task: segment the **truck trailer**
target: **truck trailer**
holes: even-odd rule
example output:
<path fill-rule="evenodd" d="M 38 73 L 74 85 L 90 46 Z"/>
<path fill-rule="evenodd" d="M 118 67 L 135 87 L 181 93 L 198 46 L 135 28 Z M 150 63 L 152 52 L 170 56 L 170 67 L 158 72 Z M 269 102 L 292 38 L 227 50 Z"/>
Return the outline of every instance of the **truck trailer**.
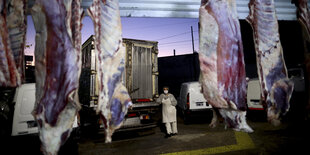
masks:
<path fill-rule="evenodd" d="M 122 82 L 126 87 L 132 100 L 133 104 L 132 108 L 128 110 L 126 118 L 121 127 L 118 131 L 151 128 L 156 127 L 161 114 L 158 114 L 159 106 L 156 102 L 156 98 L 158 97 L 158 64 L 157 60 L 158 50 L 158 42 L 154 41 L 150 41 L 130 39 L 123 38 L 123 44 L 126 50 L 125 67 L 123 74 Z M 98 115 L 95 112 L 97 106 L 99 90 L 98 84 L 98 80 L 96 71 L 97 67 L 96 52 L 94 46 L 95 40 L 93 34 L 82 44 L 82 69 L 80 79 L 79 95 L 82 108 L 80 112 L 80 117 L 81 127 L 89 127 L 96 130 L 100 129 L 102 125 Z"/>

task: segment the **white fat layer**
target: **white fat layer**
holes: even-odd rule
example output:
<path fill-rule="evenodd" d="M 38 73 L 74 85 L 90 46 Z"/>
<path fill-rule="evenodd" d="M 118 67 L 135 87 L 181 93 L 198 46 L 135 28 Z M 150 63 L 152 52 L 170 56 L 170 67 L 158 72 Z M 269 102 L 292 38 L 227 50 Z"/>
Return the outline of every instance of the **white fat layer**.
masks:
<path fill-rule="evenodd" d="M 44 146 L 45 154 L 49 154 L 56 155 L 60 147 L 62 142 L 61 137 L 64 132 L 69 131 L 68 136 L 70 135 L 74 121 L 77 112 L 76 108 L 72 104 L 68 104 L 58 117 L 58 122 L 57 120 L 56 126 L 51 126 L 43 120 L 43 126 L 39 131 L 39 135 L 42 142 L 42 143 L 43 148 Z M 39 115 L 36 117 L 40 119 L 44 120 L 45 113 L 44 111 Z"/>
<path fill-rule="evenodd" d="M 201 53 L 209 57 L 215 53 L 216 54 L 217 52 L 217 46 L 219 35 L 219 27 L 214 17 L 208 13 L 208 12 L 205 8 L 207 4 L 205 5 L 200 7 L 199 12 L 200 27 L 199 44 L 200 53 Z M 215 54 L 215 60 L 217 60 L 217 58 Z"/>
<path fill-rule="evenodd" d="M 214 60 L 215 54 L 212 54 L 210 58 L 200 53 L 199 52 L 199 56 L 200 62 L 204 62 L 209 64 L 210 65 L 206 66 L 202 63 L 200 63 L 201 70 L 200 79 L 200 84 L 201 82 L 204 97 L 206 98 L 213 107 L 222 108 L 228 108 L 228 105 L 226 101 L 222 96 L 222 91 L 224 91 L 224 90 L 219 88 L 217 83 L 218 83 L 217 79 L 216 64 L 216 60 Z"/>
<path fill-rule="evenodd" d="M 57 154 L 58 150 L 62 143 L 61 138 L 62 134 L 69 130 L 68 135 L 69 137 L 72 127 L 77 111 L 80 107 L 79 106 L 77 92 L 76 90 L 68 95 L 68 102 L 66 106 L 62 112 L 58 116 L 57 122 L 55 126 L 51 126 L 45 122 L 45 110 L 43 107 L 43 112 L 40 114 L 35 116 L 38 121 L 38 119 L 42 120 L 42 128 L 39 128 L 39 134 L 42 144 L 43 150 L 45 154 Z M 47 37 L 47 18 L 44 10 L 41 5 L 42 1 L 38 1 L 32 8 L 31 11 L 32 17 L 34 21 L 34 25 L 36 30 L 36 44 L 35 48 L 36 66 L 36 102 L 34 108 L 36 111 L 37 106 L 44 94 L 43 88 L 45 83 L 46 71 L 46 53 L 45 53 Z M 65 5 L 67 12 L 71 12 L 71 5 L 70 5 L 72 0 L 66 0 L 65 3 L 70 3 L 69 5 Z M 69 62 L 79 66 L 79 73 L 80 71 L 81 61 L 76 59 Z M 71 27 L 67 25 L 67 32 L 70 33 L 70 37 L 72 37 L 71 32 Z M 73 44 L 68 39 L 65 44 Z M 67 76 L 74 78 L 75 74 Z M 72 50 L 70 54 L 76 54 Z M 60 35 L 64 32 L 59 32 Z M 33 113 L 36 114 L 35 110 Z M 55 81 L 58 79 L 54 79 Z M 71 19 L 71 13 L 70 16 Z M 68 20 L 65 21 L 68 22 Z"/>
<path fill-rule="evenodd" d="M 99 83 L 103 83 L 104 86 L 103 91 L 99 92 L 99 98 L 103 97 L 103 98 L 102 102 L 98 102 L 98 104 L 97 113 L 101 112 L 104 116 L 108 116 L 108 117 L 109 119 L 109 115 L 108 115 L 109 111 L 105 110 L 107 108 L 109 100 L 110 100 L 108 96 L 109 91 L 108 84 L 109 79 L 113 79 L 113 75 L 116 74 L 121 74 L 121 73 L 118 69 L 118 68 L 125 67 L 124 64 L 125 50 L 124 46 L 120 46 L 120 48 L 118 52 L 112 57 L 107 57 L 101 64 L 100 62 L 100 66 L 104 72 L 104 75 L 102 80 L 100 75 L 98 78 Z M 103 94 L 105 93 L 106 95 Z"/>
<path fill-rule="evenodd" d="M 72 43 L 73 43 L 72 32 L 70 24 L 71 26 L 71 20 L 70 20 L 72 17 L 72 13 L 71 11 L 67 11 L 66 16 L 66 22 L 65 20 L 66 24 L 67 32 L 69 36 L 69 39 L 70 37 Z M 64 5 L 66 9 L 67 10 L 71 10 L 72 4 L 72 0 L 62 0 L 64 1 Z M 75 60 L 74 62 L 76 62 Z"/>
<path fill-rule="evenodd" d="M 116 1 L 108 0 L 104 2 L 98 0 L 94 0 L 92 6 L 87 10 L 92 19 L 94 23 L 95 27 L 95 50 L 99 51 L 96 52 L 97 64 L 98 82 L 100 86 L 99 91 L 98 107 L 96 111 L 102 115 L 106 120 L 105 133 L 106 131 L 106 142 L 111 142 L 111 137 L 115 129 L 119 128 L 121 125 L 121 123 L 117 125 L 111 123 L 112 115 L 113 113 L 110 108 L 111 108 L 113 101 L 116 97 L 121 102 L 122 106 L 122 112 L 126 115 L 128 106 L 124 106 L 124 103 L 129 102 L 130 98 L 125 87 L 121 82 L 122 81 L 117 81 L 115 87 L 114 92 L 110 92 L 112 91 L 108 84 L 109 80 L 114 80 L 116 76 L 121 76 L 123 71 L 119 69 L 125 68 L 125 48 L 122 43 L 122 34 L 118 0 Z M 110 96 L 109 97 L 109 93 L 114 95 Z"/>
<path fill-rule="evenodd" d="M 280 114 L 280 111 L 277 112 L 277 114 L 275 108 L 277 107 L 272 106 L 270 107 L 268 107 L 267 112 L 267 117 L 268 115 L 267 119 L 269 123 L 270 121 L 270 123 L 275 126 L 279 126 L 281 122 L 280 122 L 279 118 Z"/>
<path fill-rule="evenodd" d="M 128 94 L 124 94 L 123 92 L 127 92 L 127 88 L 122 84 L 120 83 L 119 82 L 115 88 L 115 90 L 113 96 L 111 100 L 115 99 L 119 99 L 122 106 L 121 112 L 122 111 L 124 115 L 126 115 L 128 108 L 128 107 L 132 105 L 132 102 L 127 103 L 127 105 L 125 105 L 126 101 L 127 101 L 131 98 L 130 97 Z M 119 128 L 121 127 L 122 123 L 117 124 L 119 125 L 113 124 L 108 124 L 108 126 L 105 130 L 106 135 L 105 140 L 106 143 L 110 143 L 112 140 L 112 136 L 114 131 Z M 107 116 L 104 117 L 110 117 L 110 120 L 113 113 L 113 111 L 109 110 L 105 110 L 108 111 Z M 101 114 L 103 114 L 102 112 Z"/>
<path fill-rule="evenodd" d="M 252 128 L 247 124 L 246 119 L 246 111 L 235 110 L 231 109 L 219 109 L 220 114 L 223 116 L 225 120 L 229 119 L 237 123 L 237 124 L 233 129 L 237 131 L 241 131 L 250 133 L 254 132 Z"/>
<path fill-rule="evenodd" d="M 275 10 L 274 5 L 274 1 L 270 1 L 271 3 L 270 5 L 266 5 L 262 6 L 263 2 L 259 2 L 259 6 L 264 7 L 260 9 L 255 9 L 255 5 L 251 5 L 250 8 L 251 12 L 248 18 L 250 23 L 251 23 L 252 28 L 257 30 L 257 32 L 258 38 L 255 38 L 256 43 L 255 44 L 256 50 L 258 50 L 255 54 L 261 53 L 264 55 L 261 55 L 259 60 L 258 54 L 256 58 L 258 70 L 258 76 L 261 83 L 261 90 L 266 90 L 264 91 L 270 92 L 270 91 L 267 86 L 267 80 L 266 82 L 267 77 L 266 77 L 270 72 L 279 62 L 283 62 L 284 69 L 287 77 L 287 71 L 283 55 L 283 51 L 280 40 L 278 30 L 278 26 L 277 17 L 274 11 L 270 12 L 263 12 L 261 11 L 268 10 Z M 263 23 L 259 21 L 262 19 L 254 19 L 260 17 L 253 17 L 259 13 L 256 12 L 259 12 L 265 14 L 270 19 L 274 19 L 269 22 L 273 25 L 268 27 L 272 28 L 271 29 L 265 30 L 259 29 L 262 27 L 258 25 Z M 268 33 L 264 31 L 267 31 L 273 34 L 268 38 L 263 38 L 269 42 L 264 42 L 262 38 L 267 36 L 261 35 L 262 34 Z M 266 95 L 262 93 L 263 97 L 265 97 L 267 101 L 268 100 L 270 99 L 270 96 L 263 96 Z M 257 20 L 258 24 L 254 24 L 251 20 Z M 266 87 L 263 87 L 263 83 L 264 85 Z"/>
<path fill-rule="evenodd" d="M 209 127 L 214 128 L 217 126 L 218 122 L 218 117 L 216 111 L 213 109 L 212 108 L 213 116 L 211 122 L 209 125 Z"/>
<path fill-rule="evenodd" d="M 200 76 L 200 80 L 199 80 L 202 85 L 204 97 L 209 101 L 212 106 L 217 107 L 227 107 L 226 101 L 221 97 L 222 95 L 223 88 L 218 88 L 217 71 L 217 47 L 219 35 L 219 27 L 214 17 L 208 13 L 208 12 L 205 8 L 209 3 L 204 4 L 206 5 L 201 6 L 199 11 L 200 27 L 199 45 L 200 49 L 199 55 L 201 72 Z"/>
<path fill-rule="evenodd" d="M 235 109 L 233 110 L 238 110 L 235 103 L 231 101 L 230 102 L 230 108 Z"/>
<path fill-rule="evenodd" d="M 238 16 L 237 12 L 236 1 L 234 0 L 227 0 L 228 4 L 229 10 L 231 10 L 231 14 L 233 19 L 237 19 L 238 21 Z"/>
<path fill-rule="evenodd" d="M 1 61 L 0 66 L 1 64 L 0 79 L 0 85 L 5 86 L 9 86 L 14 87 L 21 84 L 21 77 L 20 73 L 22 73 L 22 68 L 20 62 L 15 63 L 14 53 L 17 52 L 19 53 L 24 51 L 24 47 L 21 47 L 25 41 L 25 36 L 26 30 L 24 10 L 23 8 L 25 4 L 23 1 L 18 1 L 11 1 L 9 6 L 5 5 L 3 1 L 0 2 L 0 12 L 6 10 L 6 16 L 0 15 L 0 25 L 2 26 L 0 32 L 4 36 L 0 36 L 0 57 Z M 12 83 L 10 79 L 14 79 L 13 78 L 17 81 Z M 15 37 L 9 36 L 17 33 L 21 33 L 13 36 Z M 7 50 L 4 43 L 4 42 L 6 41 Z M 12 62 L 9 67 L 8 62 Z M 11 77 L 11 73 L 16 76 Z M 22 59 L 21 57 L 17 59 Z"/>
<path fill-rule="evenodd" d="M 34 108 L 34 110 L 38 109 L 36 108 L 38 104 L 44 93 L 43 89 L 45 81 L 46 73 L 46 58 L 45 60 L 46 55 L 45 51 L 46 47 L 47 35 L 47 30 L 46 17 L 40 5 L 34 5 L 31 10 L 32 18 L 33 18 L 34 26 L 36 30 L 35 43 L 36 41 L 35 50 L 35 60 L 36 58 L 35 64 L 36 68 L 35 72 L 36 78 L 36 100 Z"/>
<path fill-rule="evenodd" d="M 270 50 L 270 53 L 266 52 L 262 52 L 266 54 L 265 55 L 264 57 L 261 57 L 261 62 L 263 73 L 266 77 L 270 72 L 277 64 L 277 63 L 281 61 L 284 62 L 283 53 L 283 52 L 280 41 L 276 45 L 277 48 L 272 47 Z M 285 69 L 286 71 L 286 66 Z"/>

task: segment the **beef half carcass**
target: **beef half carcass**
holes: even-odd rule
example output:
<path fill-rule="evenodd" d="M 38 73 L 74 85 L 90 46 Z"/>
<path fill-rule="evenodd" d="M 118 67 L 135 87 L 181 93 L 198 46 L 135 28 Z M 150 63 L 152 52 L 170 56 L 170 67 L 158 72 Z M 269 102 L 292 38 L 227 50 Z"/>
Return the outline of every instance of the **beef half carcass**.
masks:
<path fill-rule="evenodd" d="M 280 41 L 279 35 L 278 24 L 273 0 L 251 0 L 249 4 L 250 14 L 246 19 L 252 27 L 255 46 L 258 74 L 259 79 L 261 88 L 261 99 L 263 103 L 264 107 L 267 111 L 267 117 L 268 121 L 275 125 L 280 125 L 280 115 L 285 114 L 289 109 L 289 102 L 293 91 L 294 85 L 288 78 L 287 71 L 284 60 L 282 47 Z"/>
<path fill-rule="evenodd" d="M 246 102 L 246 81 L 243 48 L 241 37 L 240 27 L 236 10 L 236 5 L 234 0 L 202 0 L 199 12 L 200 28 L 200 49 L 199 56 L 201 73 L 200 78 L 200 82 L 202 85 L 202 91 L 204 96 L 213 107 L 219 109 L 219 112 L 229 127 L 231 127 L 235 130 L 249 132 L 253 132 L 253 130 L 247 125 L 245 116 L 247 107 Z M 216 116 L 214 112 L 212 123 L 211 121 L 211 126 L 214 126 Z"/>
<path fill-rule="evenodd" d="M 26 18 L 25 14 L 26 10 L 26 6 L 27 0 L 0 0 L 0 24 L 1 28 L 0 33 L 0 76 L 0 86 L 11 87 L 15 87 L 21 84 L 23 78 L 24 72 L 24 51 L 26 31 Z"/>
<path fill-rule="evenodd" d="M 292 4 L 293 2 L 297 8 L 297 17 L 299 21 L 306 30 L 307 35 L 309 38 L 310 34 L 310 14 L 307 1 L 309 0 L 292 0 Z"/>
<path fill-rule="evenodd" d="M 79 77 L 81 69 L 81 58 L 80 54 L 81 38 L 81 19 L 83 11 L 80 6 L 80 0 L 48 0 L 36 0 L 36 1 L 31 11 L 36 31 L 36 36 L 35 55 L 36 59 L 35 63 L 36 67 L 36 103 L 33 113 L 38 123 L 40 139 L 42 143 L 42 149 L 45 154 L 57 154 L 60 147 L 67 139 L 70 135 L 76 114 L 80 107 L 79 104 L 77 91 L 79 82 Z"/>
<path fill-rule="evenodd" d="M 97 64 L 97 74 L 99 86 L 99 92 L 97 112 L 100 116 L 103 121 L 103 125 L 105 129 L 106 142 L 111 142 L 111 137 L 114 131 L 121 126 L 127 112 L 127 108 L 132 104 L 131 100 L 126 88 L 121 81 L 125 65 L 125 49 L 122 43 L 122 38 L 121 23 L 119 9 L 119 5 L 118 0 L 93 0 L 93 3 L 88 10 L 88 13 L 92 19 L 94 24 L 95 36 L 95 45 Z"/>
<path fill-rule="evenodd" d="M 292 1 L 295 5 L 297 8 L 297 17 L 302 27 L 303 32 L 304 46 L 305 65 L 307 74 L 307 80 L 310 81 L 310 46 L 309 48 L 310 40 L 310 13 L 307 0 L 292 0 Z M 308 91 L 308 102 L 306 108 L 309 116 L 310 114 L 310 91 Z M 310 90 L 310 85 L 308 85 L 308 90 Z"/>
<path fill-rule="evenodd" d="M 24 60 L 24 52 L 26 36 L 27 24 L 26 10 L 27 6 L 27 0 L 7 0 L 8 5 L 7 20 L 8 27 L 10 38 L 11 48 L 14 56 L 16 67 L 21 78 L 21 81 L 25 80 L 24 73 L 25 75 Z"/>

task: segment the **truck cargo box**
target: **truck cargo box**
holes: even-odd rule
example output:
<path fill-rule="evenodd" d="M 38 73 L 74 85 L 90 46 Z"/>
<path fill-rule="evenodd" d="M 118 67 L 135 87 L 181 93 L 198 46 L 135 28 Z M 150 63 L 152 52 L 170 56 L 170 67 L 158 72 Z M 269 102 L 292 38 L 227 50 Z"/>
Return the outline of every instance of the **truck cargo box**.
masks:
<path fill-rule="evenodd" d="M 150 41 L 130 39 L 123 39 L 123 45 L 126 49 L 125 68 L 122 80 L 128 91 L 133 103 L 133 107 L 129 110 L 125 120 L 121 129 L 136 128 L 154 127 L 158 119 L 158 115 L 156 115 L 160 105 L 155 102 L 158 95 L 158 64 L 157 60 L 158 50 L 158 42 L 154 41 Z M 94 36 L 90 36 L 88 40 L 83 43 L 82 48 L 82 69 L 80 79 L 80 86 L 79 91 L 80 101 L 82 105 L 82 109 L 80 113 L 81 119 L 81 123 L 95 125 L 93 124 L 99 121 L 93 121 L 100 118 L 94 113 L 97 105 L 99 92 L 98 85 L 96 52 L 94 46 Z"/>
<path fill-rule="evenodd" d="M 154 101 L 154 98 L 158 97 L 158 65 L 157 60 L 158 48 L 157 46 L 158 42 L 150 41 L 139 40 L 129 39 L 123 39 L 123 43 L 126 49 L 126 68 L 125 72 L 124 79 L 125 84 L 134 103 L 140 103 L 145 102 Z"/>

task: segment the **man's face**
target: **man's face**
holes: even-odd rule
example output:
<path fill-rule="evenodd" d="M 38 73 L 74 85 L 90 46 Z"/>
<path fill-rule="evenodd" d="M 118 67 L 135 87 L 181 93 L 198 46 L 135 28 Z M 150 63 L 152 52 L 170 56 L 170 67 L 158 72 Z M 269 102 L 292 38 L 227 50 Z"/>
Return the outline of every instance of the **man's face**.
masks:
<path fill-rule="evenodd" d="M 164 93 L 167 94 L 168 94 L 168 88 L 163 88 Z"/>

